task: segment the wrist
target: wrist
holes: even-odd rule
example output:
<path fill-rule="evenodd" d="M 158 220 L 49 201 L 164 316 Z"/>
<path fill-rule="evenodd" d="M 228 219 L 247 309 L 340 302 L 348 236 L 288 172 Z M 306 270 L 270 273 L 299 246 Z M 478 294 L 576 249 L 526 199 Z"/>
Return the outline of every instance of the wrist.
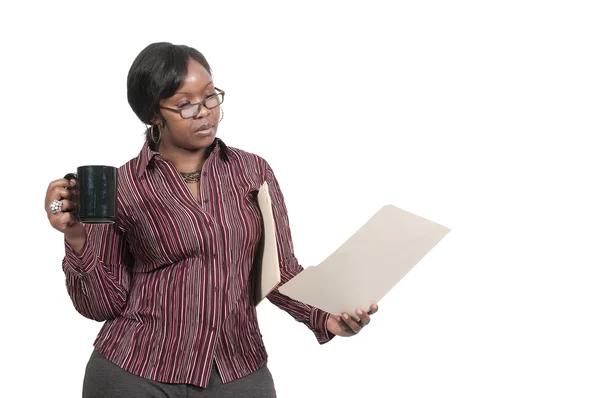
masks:
<path fill-rule="evenodd" d="M 335 320 L 334 316 L 331 314 L 329 314 L 327 318 L 326 324 L 326 328 L 329 333 L 335 334 L 333 331 L 335 330 L 334 327 L 337 323 Z"/>
<path fill-rule="evenodd" d="M 73 234 L 69 234 L 65 233 L 64 237 L 66 242 L 73 250 L 79 254 L 81 254 L 83 248 L 85 244 L 86 239 L 85 232 L 81 233 Z"/>

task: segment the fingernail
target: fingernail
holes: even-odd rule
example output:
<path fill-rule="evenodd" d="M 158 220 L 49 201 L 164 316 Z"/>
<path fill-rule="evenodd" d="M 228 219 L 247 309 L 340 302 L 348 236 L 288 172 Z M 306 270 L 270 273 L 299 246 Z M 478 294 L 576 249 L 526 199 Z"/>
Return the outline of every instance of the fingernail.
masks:
<path fill-rule="evenodd" d="M 343 318 L 346 319 L 348 319 L 349 318 L 347 314 L 343 314 Z"/>
<path fill-rule="evenodd" d="M 356 312 L 358 316 L 359 314 L 359 316 L 363 314 L 363 311 L 362 310 L 357 310 Z"/>

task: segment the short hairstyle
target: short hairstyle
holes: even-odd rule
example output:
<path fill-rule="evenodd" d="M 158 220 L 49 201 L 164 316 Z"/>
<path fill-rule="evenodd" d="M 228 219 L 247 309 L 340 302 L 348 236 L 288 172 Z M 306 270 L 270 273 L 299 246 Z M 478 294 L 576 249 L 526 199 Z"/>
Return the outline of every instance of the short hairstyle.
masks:
<path fill-rule="evenodd" d="M 192 59 L 198 61 L 208 72 L 212 77 L 212 71 L 206 59 L 197 49 L 184 45 L 176 45 L 166 42 L 157 42 L 149 45 L 138 54 L 130 68 L 127 79 L 127 95 L 129 104 L 136 115 L 144 124 L 152 126 L 152 119 L 159 117 L 162 123 L 166 123 L 160 112 L 160 101 L 174 95 L 183 82 L 187 74 L 188 63 Z M 151 128 L 147 128 L 146 133 L 146 138 L 149 144 L 152 145 L 151 134 Z"/>

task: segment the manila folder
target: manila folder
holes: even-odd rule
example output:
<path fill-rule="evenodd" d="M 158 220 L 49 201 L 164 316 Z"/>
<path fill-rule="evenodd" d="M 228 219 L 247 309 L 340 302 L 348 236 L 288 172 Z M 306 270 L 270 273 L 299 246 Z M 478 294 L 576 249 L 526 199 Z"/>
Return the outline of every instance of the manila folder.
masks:
<path fill-rule="evenodd" d="M 253 273 L 255 298 L 254 300 L 256 306 L 270 293 L 274 290 L 281 281 L 280 274 L 278 254 L 276 240 L 275 225 L 272 208 L 272 204 L 267 183 L 265 181 L 258 191 L 257 199 L 262 218 L 262 235 L 260 244 L 258 248 Z"/>
<path fill-rule="evenodd" d="M 434 222 L 410 213 L 391 205 L 385 205 L 372 218 L 333 253 L 317 266 L 310 266 L 283 285 L 278 290 L 285 295 L 333 314 L 340 315 L 345 311 L 356 319 L 355 310 L 360 309 L 368 311 L 371 304 L 377 303 L 451 230 Z"/>

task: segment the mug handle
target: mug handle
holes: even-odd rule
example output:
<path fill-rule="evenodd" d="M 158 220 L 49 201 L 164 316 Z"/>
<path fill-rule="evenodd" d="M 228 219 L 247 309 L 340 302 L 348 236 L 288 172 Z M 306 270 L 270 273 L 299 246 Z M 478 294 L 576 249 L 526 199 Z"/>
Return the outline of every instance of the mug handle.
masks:
<path fill-rule="evenodd" d="M 75 173 L 68 173 L 62 178 L 64 178 L 70 181 L 72 179 L 74 179 L 76 182 L 77 180 L 77 174 Z M 77 219 L 79 222 L 78 211 L 78 200 L 75 200 L 75 202 L 76 208 L 71 212 Z M 67 187 L 67 189 L 72 189 L 69 187 Z"/>

